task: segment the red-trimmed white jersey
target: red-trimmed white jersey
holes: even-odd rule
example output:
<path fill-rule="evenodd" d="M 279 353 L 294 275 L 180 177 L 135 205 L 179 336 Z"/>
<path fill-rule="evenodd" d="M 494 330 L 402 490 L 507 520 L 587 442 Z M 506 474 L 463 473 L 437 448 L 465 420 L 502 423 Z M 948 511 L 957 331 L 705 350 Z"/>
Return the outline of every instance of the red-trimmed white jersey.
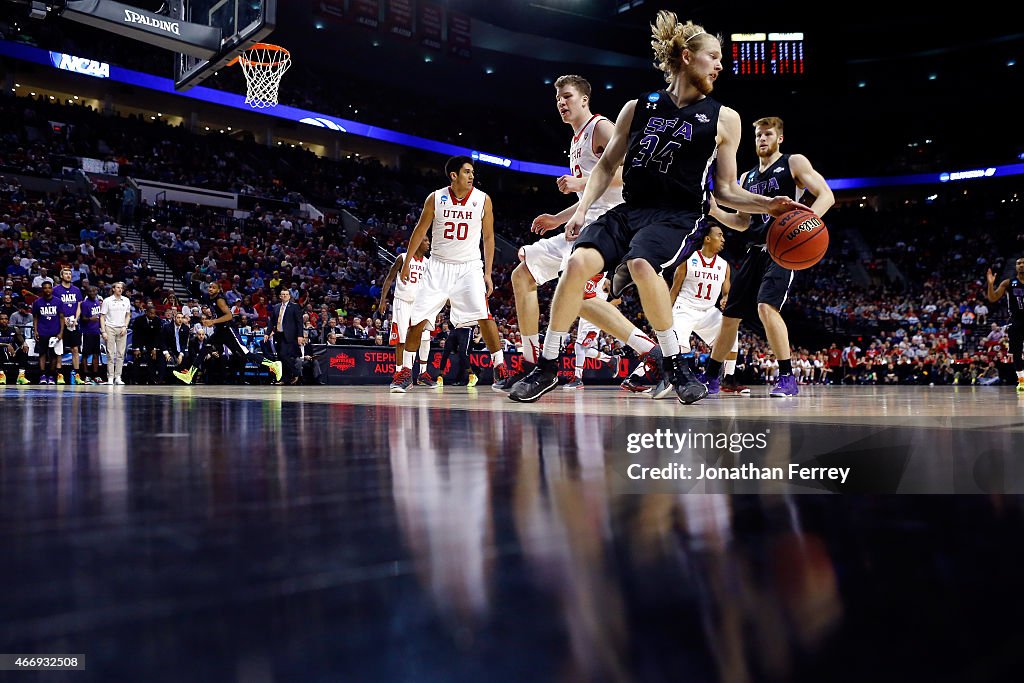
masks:
<path fill-rule="evenodd" d="M 450 186 L 434 192 L 434 217 L 431 236 L 431 258 L 442 262 L 453 263 L 465 263 L 482 259 L 481 245 L 482 239 L 482 222 L 487 194 L 473 187 L 463 200 L 459 201 L 451 191 Z"/>
<path fill-rule="evenodd" d="M 727 272 L 727 264 L 725 260 L 716 255 L 709 260 L 704 257 L 701 251 L 697 249 L 688 259 L 685 263 L 687 272 L 675 303 L 696 310 L 707 310 L 715 306 L 720 296 Z"/>
<path fill-rule="evenodd" d="M 407 302 L 411 302 L 415 301 L 415 293 L 418 288 L 418 284 L 426 271 L 429 260 L 427 257 L 419 258 L 411 257 L 407 254 L 403 254 L 403 258 L 410 258 L 410 275 L 408 283 L 404 283 L 400 277 L 396 279 L 396 283 L 394 297 Z"/>
<path fill-rule="evenodd" d="M 607 300 L 609 295 L 605 285 L 607 282 L 604 273 L 599 273 L 585 283 L 584 300 L 596 298 Z"/>
<path fill-rule="evenodd" d="M 598 124 L 607 118 L 596 114 L 573 137 L 569 154 L 569 164 L 572 175 L 579 178 L 589 178 L 601 156 L 594 149 L 594 133 Z M 609 209 L 623 202 L 622 187 L 611 187 L 593 203 L 587 215 L 588 224 L 605 213 Z M 576 194 L 582 199 L 582 191 Z"/>

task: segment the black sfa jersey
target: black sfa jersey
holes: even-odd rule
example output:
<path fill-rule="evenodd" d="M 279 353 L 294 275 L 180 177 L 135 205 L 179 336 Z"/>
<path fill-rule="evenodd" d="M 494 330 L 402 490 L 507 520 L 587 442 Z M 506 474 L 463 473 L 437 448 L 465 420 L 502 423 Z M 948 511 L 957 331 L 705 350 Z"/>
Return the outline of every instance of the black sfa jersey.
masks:
<path fill-rule="evenodd" d="M 625 158 L 623 195 L 628 206 L 636 208 L 651 208 L 702 212 L 707 204 L 713 165 L 717 151 L 717 129 L 721 104 L 707 97 L 681 108 L 676 107 L 667 91 L 645 93 L 638 100 L 631 124 L 628 150 Z"/>
<path fill-rule="evenodd" d="M 1007 292 L 1007 301 L 1011 319 L 1016 324 L 1024 325 L 1024 282 L 1014 277 L 1010 282 Z"/>
<path fill-rule="evenodd" d="M 225 306 L 229 312 L 231 309 L 230 305 L 228 304 L 224 295 L 221 292 L 214 297 L 211 303 L 212 313 L 214 318 L 218 318 L 222 316 L 223 312 L 220 307 L 219 301 L 224 301 Z M 215 323 L 215 329 L 224 328 L 234 328 L 235 324 L 234 316 L 230 320 L 226 322 Z"/>
<path fill-rule="evenodd" d="M 746 190 L 754 194 L 770 197 L 783 196 L 798 200 L 798 189 L 789 164 L 790 154 L 784 154 L 762 172 L 757 165 L 745 175 L 742 186 Z M 760 244 L 765 244 L 768 227 L 772 217 L 768 214 L 754 214 L 751 219 L 751 225 L 743 235 L 753 243 Z"/>

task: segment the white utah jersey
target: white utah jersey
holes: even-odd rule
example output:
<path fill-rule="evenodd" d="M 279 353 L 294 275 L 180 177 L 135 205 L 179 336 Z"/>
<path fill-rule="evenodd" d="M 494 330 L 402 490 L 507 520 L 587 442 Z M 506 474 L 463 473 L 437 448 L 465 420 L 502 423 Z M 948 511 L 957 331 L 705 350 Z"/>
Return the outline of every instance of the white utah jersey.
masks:
<path fill-rule="evenodd" d="M 601 156 L 594 149 L 594 134 L 599 123 L 608 119 L 596 114 L 573 137 L 569 155 L 570 168 L 572 175 L 578 178 L 589 178 Z M 611 208 L 623 202 L 622 187 L 610 187 L 592 204 L 587 216 L 588 224 Z M 583 193 L 578 191 L 577 195 L 582 198 Z"/>
<path fill-rule="evenodd" d="M 403 282 L 401 277 L 397 277 L 394 295 L 395 298 L 408 302 L 415 302 L 415 293 L 418 288 L 418 284 L 424 275 L 429 261 L 428 257 L 419 258 L 411 257 L 410 271 L 410 275 L 408 283 Z M 407 254 L 403 254 L 401 258 L 410 258 Z"/>
<path fill-rule="evenodd" d="M 482 222 L 487 194 L 473 187 L 463 200 L 459 201 L 451 191 L 450 186 L 434 192 L 434 216 L 431 240 L 431 258 L 442 262 L 453 263 L 465 263 L 481 260 Z"/>
<path fill-rule="evenodd" d="M 727 272 L 727 262 L 716 255 L 709 260 L 704 257 L 700 250 L 696 250 L 685 263 L 687 272 L 675 303 L 696 310 L 707 310 L 715 306 L 720 296 Z"/>

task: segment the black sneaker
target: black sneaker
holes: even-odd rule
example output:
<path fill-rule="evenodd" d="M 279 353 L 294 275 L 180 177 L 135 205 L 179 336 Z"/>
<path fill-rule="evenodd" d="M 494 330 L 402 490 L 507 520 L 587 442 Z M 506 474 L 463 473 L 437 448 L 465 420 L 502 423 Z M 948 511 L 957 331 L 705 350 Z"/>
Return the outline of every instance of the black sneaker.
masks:
<path fill-rule="evenodd" d="M 687 404 L 692 404 L 706 397 L 708 393 L 708 388 L 696 378 L 687 358 L 680 354 L 670 359 L 665 359 L 673 365 L 671 373 L 666 363 L 666 374 L 672 377 L 672 382 L 675 387 L 676 394 L 680 403 Z"/>
<path fill-rule="evenodd" d="M 661 377 L 657 384 L 649 391 L 650 398 L 659 400 L 669 398 L 676 392 L 676 379 L 675 362 L 676 358 L 683 358 L 680 356 L 674 357 L 662 357 L 661 363 L 662 369 Z"/>
<path fill-rule="evenodd" d="M 523 379 L 536 367 L 535 364 L 529 363 L 524 361 L 522 365 L 522 369 L 516 374 L 494 381 L 491 386 L 494 391 L 505 393 L 509 393 L 513 386 L 518 382 Z"/>
<path fill-rule="evenodd" d="M 553 359 L 541 359 L 537 365 L 528 375 L 513 386 L 509 393 L 509 399 L 518 402 L 535 402 L 542 396 L 557 387 L 558 383 L 557 372 L 557 361 Z"/>

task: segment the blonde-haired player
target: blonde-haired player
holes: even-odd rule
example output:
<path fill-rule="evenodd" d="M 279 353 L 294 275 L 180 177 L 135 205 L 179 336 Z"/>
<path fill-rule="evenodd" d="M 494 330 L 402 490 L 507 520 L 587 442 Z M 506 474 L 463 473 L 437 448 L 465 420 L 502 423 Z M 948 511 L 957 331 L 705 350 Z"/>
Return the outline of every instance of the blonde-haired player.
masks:
<path fill-rule="evenodd" d="M 574 214 L 565 225 L 567 238 L 576 242 L 553 298 L 548 329 L 537 368 L 511 388 L 509 398 L 519 402 L 533 402 L 557 386 L 557 359 L 568 331 L 581 309 L 584 283 L 600 271 L 614 271 L 612 293 L 614 297 L 630 284 L 636 285 L 644 312 L 656 334 L 663 353 L 663 366 L 682 404 L 691 404 L 707 396 L 707 388 L 699 382 L 682 356 L 672 320 L 672 304 L 663 274 L 675 268 L 677 259 L 697 246 L 688 246 L 704 233 L 711 189 L 722 204 L 740 211 L 780 215 L 802 206 L 790 198 L 757 196 L 739 187 L 736 180 L 736 154 L 740 137 L 739 114 L 708 97 L 722 68 L 722 41 L 691 22 L 683 24 L 673 12 L 661 11 L 652 27 L 652 44 L 658 64 L 668 83 L 667 89 L 645 93 L 625 105 L 617 117 L 613 134 L 588 181 Z M 618 168 L 623 166 L 623 204 L 612 208 L 593 223 L 587 223 L 587 211 L 609 186 Z"/>

